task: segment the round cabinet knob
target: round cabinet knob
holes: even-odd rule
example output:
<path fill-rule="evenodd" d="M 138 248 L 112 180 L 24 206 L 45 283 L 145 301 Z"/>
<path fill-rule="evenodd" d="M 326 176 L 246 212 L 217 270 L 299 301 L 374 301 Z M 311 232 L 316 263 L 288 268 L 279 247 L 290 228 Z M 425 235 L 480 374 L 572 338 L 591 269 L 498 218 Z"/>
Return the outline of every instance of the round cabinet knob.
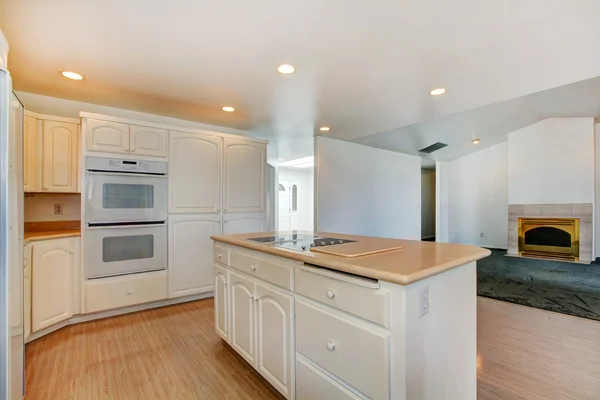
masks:
<path fill-rule="evenodd" d="M 44 190 L 48 191 L 46 190 L 50 189 L 48 187 L 44 187 Z"/>
<path fill-rule="evenodd" d="M 330 351 L 334 351 L 335 349 L 335 343 L 333 341 L 329 341 L 327 345 L 328 350 Z"/>
<path fill-rule="evenodd" d="M 257 267 L 255 266 L 257 265 L 251 265 L 251 270 L 254 271 L 255 271 Z"/>
<path fill-rule="evenodd" d="M 217 254 L 217 256 L 220 260 L 222 258 L 222 254 Z"/>
<path fill-rule="evenodd" d="M 332 299 L 334 299 L 335 295 L 335 294 L 332 290 L 328 290 L 326 296 L 327 294 L 327 298 Z"/>
<path fill-rule="evenodd" d="M 69 253 L 74 253 L 74 249 L 70 249 L 72 250 L 69 250 Z"/>
<path fill-rule="evenodd" d="M 131 149 L 130 152 L 132 152 L 132 153 L 136 151 L 135 149 Z"/>
<path fill-rule="evenodd" d="M 132 294 L 132 290 L 131 289 L 127 291 L 127 294 L 130 295 Z"/>

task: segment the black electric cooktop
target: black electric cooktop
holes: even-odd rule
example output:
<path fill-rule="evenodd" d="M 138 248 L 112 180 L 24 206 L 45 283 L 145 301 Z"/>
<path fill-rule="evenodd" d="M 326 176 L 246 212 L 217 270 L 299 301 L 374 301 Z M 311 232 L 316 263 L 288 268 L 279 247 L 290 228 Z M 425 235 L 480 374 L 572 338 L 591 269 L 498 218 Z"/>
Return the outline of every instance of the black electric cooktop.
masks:
<path fill-rule="evenodd" d="M 278 247 L 301 251 L 308 251 L 314 247 L 319 247 L 349 243 L 352 243 L 356 241 L 345 239 L 300 234 L 293 232 L 288 233 L 280 233 L 275 236 L 262 237 L 247 239 L 248 240 Z"/>

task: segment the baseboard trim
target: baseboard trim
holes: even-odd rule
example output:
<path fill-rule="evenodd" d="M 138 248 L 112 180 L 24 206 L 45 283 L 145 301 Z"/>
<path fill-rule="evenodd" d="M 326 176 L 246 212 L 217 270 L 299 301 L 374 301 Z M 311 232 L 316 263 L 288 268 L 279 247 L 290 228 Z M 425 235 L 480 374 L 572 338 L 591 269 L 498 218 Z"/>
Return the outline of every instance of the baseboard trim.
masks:
<path fill-rule="evenodd" d="M 61 322 L 41 330 L 30 335 L 25 341 L 26 344 L 46 335 L 54 332 L 67 326 L 90 321 L 143 311 L 172 305 L 214 297 L 214 291 L 210 291 L 204 293 L 185 296 L 177 298 L 162 300 L 150 303 L 140 304 L 132 306 L 98 312 L 90 314 L 82 314 L 76 315 L 67 320 Z"/>

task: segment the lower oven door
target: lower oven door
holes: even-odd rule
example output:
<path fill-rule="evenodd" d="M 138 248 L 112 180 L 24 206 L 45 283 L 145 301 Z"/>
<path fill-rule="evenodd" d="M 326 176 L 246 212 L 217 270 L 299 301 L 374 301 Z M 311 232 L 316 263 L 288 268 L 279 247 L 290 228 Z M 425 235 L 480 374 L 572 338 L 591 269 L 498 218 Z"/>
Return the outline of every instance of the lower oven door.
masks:
<path fill-rule="evenodd" d="M 167 268 L 167 227 L 166 223 L 149 225 L 135 225 L 88 227 L 85 232 L 86 274 L 88 279 L 150 271 L 162 270 Z"/>

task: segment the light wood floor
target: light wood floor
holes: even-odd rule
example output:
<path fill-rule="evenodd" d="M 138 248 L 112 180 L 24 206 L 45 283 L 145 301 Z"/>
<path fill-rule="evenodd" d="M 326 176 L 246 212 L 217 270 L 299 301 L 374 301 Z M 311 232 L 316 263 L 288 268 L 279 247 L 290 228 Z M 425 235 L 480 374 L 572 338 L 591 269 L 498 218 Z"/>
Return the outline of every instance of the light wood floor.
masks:
<path fill-rule="evenodd" d="M 162 399 L 280 399 L 273 389 L 223 343 L 213 331 L 213 301 L 208 299 L 68 327 L 27 345 L 26 358 L 27 399 Z M 600 323 L 482 298 L 478 302 L 478 344 L 479 360 L 478 400 L 526 400 L 600 399 Z"/>

